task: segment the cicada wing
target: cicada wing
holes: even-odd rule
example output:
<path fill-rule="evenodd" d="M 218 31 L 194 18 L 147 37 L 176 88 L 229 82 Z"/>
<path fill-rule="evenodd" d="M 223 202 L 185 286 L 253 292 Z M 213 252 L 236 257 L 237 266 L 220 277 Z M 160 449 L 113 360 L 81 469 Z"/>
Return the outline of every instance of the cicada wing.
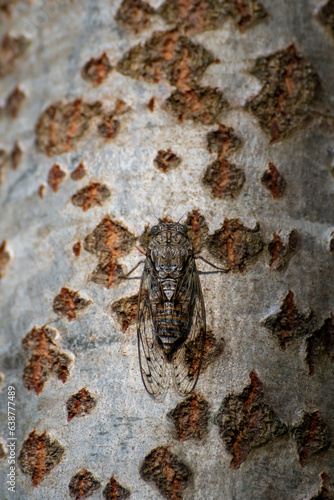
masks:
<path fill-rule="evenodd" d="M 164 397 L 167 387 L 167 361 L 161 347 L 158 343 L 152 316 L 152 310 L 150 302 L 150 295 L 152 284 L 152 279 L 145 266 L 141 282 L 138 306 L 138 314 L 137 327 L 138 341 L 139 361 L 142 379 L 147 392 L 155 399 L 160 400 Z"/>
<path fill-rule="evenodd" d="M 186 288 L 185 292 L 189 297 L 188 335 L 184 343 L 178 349 L 175 353 L 172 362 L 172 368 L 174 384 L 177 391 L 183 397 L 188 395 L 194 388 L 197 382 L 200 372 L 204 348 L 206 328 L 205 315 L 205 307 L 198 274 L 194 261 L 189 271 L 189 276 L 185 282 Z"/>

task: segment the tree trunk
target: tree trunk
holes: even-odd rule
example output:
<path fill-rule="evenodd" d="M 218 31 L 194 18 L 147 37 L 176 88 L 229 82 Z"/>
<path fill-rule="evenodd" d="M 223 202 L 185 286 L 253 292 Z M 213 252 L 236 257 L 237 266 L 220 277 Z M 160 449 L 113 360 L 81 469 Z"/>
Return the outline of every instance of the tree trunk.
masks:
<path fill-rule="evenodd" d="M 91 498 L 253 500 L 334 498 L 333 408 L 334 307 L 333 303 L 334 209 L 333 97 L 334 93 L 334 2 L 307 1 L 171 0 L 75 1 L 63 0 L 25 2 L 2 0 L 0 66 L 1 88 L 0 309 L 3 344 L 0 360 L 2 373 L 0 467 L 3 499 Z M 149 397 L 141 380 L 137 348 L 136 317 L 140 279 L 121 279 L 143 257 L 136 247 L 146 251 L 155 217 L 176 222 L 182 215 L 195 251 L 228 273 L 220 272 L 197 260 L 206 311 L 206 333 L 200 377 L 193 393 L 182 399 L 171 385 L 162 403 Z M 184 341 L 185 365 L 190 374 L 201 354 L 197 344 Z M 144 270 L 140 265 L 130 278 L 138 278 Z"/>

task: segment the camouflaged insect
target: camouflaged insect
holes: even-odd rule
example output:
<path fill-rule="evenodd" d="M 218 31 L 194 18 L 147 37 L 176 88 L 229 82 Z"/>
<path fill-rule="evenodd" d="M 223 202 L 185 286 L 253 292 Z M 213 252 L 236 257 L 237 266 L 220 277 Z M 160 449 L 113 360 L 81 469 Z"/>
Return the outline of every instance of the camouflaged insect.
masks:
<path fill-rule="evenodd" d="M 168 386 L 171 374 L 177 392 L 183 396 L 188 395 L 195 387 L 200 371 L 205 339 L 206 324 L 205 319 L 205 307 L 191 241 L 189 238 L 187 225 L 174 222 L 161 222 L 151 228 L 152 238 L 146 254 L 145 266 L 141 280 L 138 307 L 137 325 L 139 357 L 142 380 L 147 391 L 154 399 L 162 399 Z"/>

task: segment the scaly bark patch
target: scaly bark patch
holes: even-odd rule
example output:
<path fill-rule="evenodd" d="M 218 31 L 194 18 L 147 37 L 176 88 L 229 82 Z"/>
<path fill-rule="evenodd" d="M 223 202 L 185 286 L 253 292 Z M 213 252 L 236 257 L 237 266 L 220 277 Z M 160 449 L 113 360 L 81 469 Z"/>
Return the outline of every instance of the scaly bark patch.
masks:
<path fill-rule="evenodd" d="M 194 253 L 196 254 L 200 252 L 204 245 L 208 234 L 209 229 L 204 216 L 200 212 L 197 208 L 187 213 L 187 218 L 185 223 L 188 227 L 188 235 L 192 241 Z"/>
<path fill-rule="evenodd" d="M 334 361 L 334 316 L 332 313 L 329 318 L 326 319 L 320 329 L 313 332 L 311 336 L 307 339 L 306 344 L 306 361 L 309 368 L 309 374 L 310 376 L 314 375 L 315 371 L 315 364 L 317 359 L 325 355 L 330 361 Z"/>
<path fill-rule="evenodd" d="M 53 305 L 53 309 L 55 313 L 62 317 L 67 319 L 70 322 L 77 319 L 93 301 L 88 300 L 80 296 L 78 291 L 69 290 L 67 287 L 63 287 L 58 295 L 54 298 Z"/>
<path fill-rule="evenodd" d="M 100 488 L 101 484 L 100 481 L 96 480 L 94 476 L 91 472 L 84 468 L 83 468 L 71 478 L 69 485 L 69 490 L 70 496 L 76 500 L 89 497 L 96 491 Z"/>
<path fill-rule="evenodd" d="M 119 300 L 113 303 L 111 307 L 112 312 L 116 315 L 117 320 L 121 326 L 122 329 L 122 333 L 126 333 L 126 332 L 130 325 L 134 324 L 136 322 L 138 305 L 138 294 L 137 294 L 130 297 L 126 297 Z"/>
<path fill-rule="evenodd" d="M 261 179 L 262 185 L 271 192 L 274 199 L 276 200 L 280 198 L 283 194 L 284 190 L 285 190 L 286 182 L 284 178 L 280 173 L 276 167 L 272 162 L 269 162 L 269 169 L 265 171 Z"/>
<path fill-rule="evenodd" d="M 95 397 L 91 395 L 87 388 L 83 388 L 68 399 L 66 403 L 66 407 L 68 416 L 68 421 L 70 421 L 75 417 L 80 417 L 85 416 L 89 414 L 93 411 L 96 406 L 97 402 Z"/>
<path fill-rule="evenodd" d="M 70 177 L 73 181 L 77 181 L 82 179 L 87 173 L 86 167 L 85 166 L 83 162 L 80 162 L 76 168 L 71 172 Z"/>
<path fill-rule="evenodd" d="M 169 149 L 167 150 L 159 150 L 154 160 L 154 165 L 163 172 L 165 173 L 170 170 L 179 166 L 181 162 L 181 159 Z"/>
<path fill-rule="evenodd" d="M 296 442 L 298 455 L 299 455 L 299 461 L 302 467 L 303 467 L 312 459 L 320 453 L 328 449 L 331 444 L 330 433 L 327 425 L 320 416 L 319 410 L 312 413 L 305 413 L 301 423 L 292 429 L 292 434 Z"/>
<path fill-rule="evenodd" d="M 106 500 L 127 500 L 130 496 L 130 491 L 124 487 L 119 484 L 116 480 L 114 476 L 112 476 L 108 482 L 106 486 L 103 491 L 103 495 L 105 499 Z"/>
<path fill-rule="evenodd" d="M 286 269 L 292 256 L 296 253 L 300 245 L 300 237 L 297 231 L 294 228 L 287 236 L 284 240 L 279 233 L 273 233 L 273 237 L 272 241 L 268 245 L 268 250 L 271 256 L 270 260 L 269 265 L 272 270 L 282 271 Z"/>
<path fill-rule="evenodd" d="M 78 191 L 72 196 L 71 200 L 73 205 L 80 207 L 85 211 L 86 211 L 95 206 L 101 206 L 106 199 L 110 197 L 111 193 L 109 189 L 105 184 L 101 184 L 96 182 L 92 182 L 86 186 Z"/>
<path fill-rule="evenodd" d="M 321 488 L 319 492 L 314 496 L 312 496 L 310 500 L 334 500 L 334 492 L 331 494 L 328 483 L 329 483 L 329 477 L 325 470 L 321 475 Z"/>
<path fill-rule="evenodd" d="M 181 402 L 172 410 L 166 416 L 173 421 L 175 426 L 177 439 L 183 441 L 192 438 L 201 440 L 208 434 L 209 407 L 208 403 L 200 394 L 191 394 L 188 398 Z"/>
<path fill-rule="evenodd" d="M 156 11 L 147 2 L 140 0 L 123 0 L 116 14 L 115 19 L 118 25 L 125 29 L 133 31 L 136 33 L 140 32 L 148 26 L 152 15 Z"/>
<path fill-rule="evenodd" d="M 112 69 L 112 66 L 106 53 L 105 52 L 98 58 L 91 58 L 83 67 L 81 72 L 82 78 L 90 82 L 95 86 L 100 86 L 108 76 Z"/>
<path fill-rule="evenodd" d="M 48 184 L 55 193 L 59 190 L 59 185 L 65 180 L 66 174 L 62 169 L 60 165 L 56 164 L 53 164 L 48 173 L 47 182 Z"/>

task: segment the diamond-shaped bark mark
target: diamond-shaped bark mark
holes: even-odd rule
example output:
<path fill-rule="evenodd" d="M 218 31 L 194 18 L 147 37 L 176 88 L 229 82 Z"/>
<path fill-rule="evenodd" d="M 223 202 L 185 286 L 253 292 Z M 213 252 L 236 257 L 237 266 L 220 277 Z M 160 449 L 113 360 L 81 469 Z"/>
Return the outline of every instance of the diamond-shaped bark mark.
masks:
<path fill-rule="evenodd" d="M 69 322 L 77 319 L 92 302 L 92 301 L 84 298 L 80 296 L 78 291 L 69 290 L 67 287 L 63 287 L 58 295 L 54 298 L 53 305 L 53 309 L 55 313 L 62 317 L 66 318 Z"/>
<path fill-rule="evenodd" d="M 124 487 L 119 484 L 116 480 L 114 476 L 112 476 L 103 491 L 103 495 L 106 500 L 127 500 L 130 496 L 130 491 Z"/>
<path fill-rule="evenodd" d="M 70 152 L 87 130 L 93 117 L 101 114 L 102 110 L 102 106 L 100 102 L 89 104 L 84 102 L 80 99 L 76 99 L 67 103 L 59 101 L 49 106 L 41 115 L 38 120 L 35 128 L 36 140 L 36 146 L 39 151 L 50 156 Z"/>
<path fill-rule="evenodd" d="M 288 48 L 265 57 L 261 57 L 257 59 L 251 73 L 260 79 L 264 84 L 259 94 L 247 102 L 246 109 L 250 110 L 258 119 L 262 127 L 271 134 L 271 143 L 278 141 L 286 136 L 296 127 L 300 125 L 309 113 L 309 106 L 314 97 L 319 80 L 317 75 L 310 64 L 303 57 L 299 55 L 293 43 Z"/>
<path fill-rule="evenodd" d="M 117 321 L 121 324 L 122 332 L 125 333 L 129 327 L 131 325 L 135 323 L 137 317 L 138 301 L 138 294 L 137 294 L 130 297 L 126 297 L 119 300 L 113 303 L 111 307 L 112 312 L 116 315 Z"/>
<path fill-rule="evenodd" d="M 141 31 L 146 28 L 150 21 L 152 15 L 155 11 L 147 2 L 140 0 L 123 0 L 116 14 L 115 19 L 119 26 L 125 29 L 131 30 L 137 33 Z"/>
<path fill-rule="evenodd" d="M 98 256 L 99 262 L 97 267 L 91 276 L 91 280 L 108 288 L 114 285 L 123 273 L 121 266 L 117 262 L 118 257 L 125 255 L 131 250 L 137 238 L 118 222 L 107 216 L 101 222 L 94 230 L 93 232 L 87 235 L 84 241 L 84 249 L 89 252 Z"/>
<path fill-rule="evenodd" d="M 195 209 L 189 212 L 185 223 L 188 227 L 188 234 L 191 240 L 193 245 L 193 249 L 195 253 L 199 253 L 203 246 L 207 236 L 209 229 L 204 216 L 200 214 L 199 209 Z"/>
<path fill-rule="evenodd" d="M 76 500 L 79 500 L 83 498 L 87 498 L 100 488 L 101 484 L 94 476 L 92 473 L 85 468 L 83 468 L 71 478 L 69 485 L 70 496 Z"/>
<path fill-rule="evenodd" d="M 328 357 L 330 361 L 334 361 L 334 316 L 332 313 L 329 318 L 326 319 L 320 329 L 316 330 L 306 341 L 306 361 L 308 365 L 309 369 L 309 374 L 310 376 L 314 375 L 315 371 L 315 362 L 319 357 L 324 355 Z"/>
<path fill-rule="evenodd" d="M 81 72 L 82 78 L 92 83 L 96 86 L 101 85 L 108 76 L 112 69 L 112 66 L 106 53 L 105 52 L 98 58 L 91 58 L 83 67 Z"/>
<path fill-rule="evenodd" d="M 215 420 L 219 427 L 219 432 L 221 437 L 225 444 L 227 449 L 232 455 L 231 467 L 236 469 L 245 461 L 249 453 L 255 448 L 262 446 L 276 438 L 283 436 L 288 433 L 288 427 L 283 423 L 279 419 L 274 412 L 263 400 L 263 386 L 255 371 L 250 371 L 251 384 L 240 394 L 236 395 L 231 394 L 224 398 Z"/>
<path fill-rule="evenodd" d="M 126 112 L 130 109 L 123 100 L 117 98 L 114 109 L 109 113 L 105 113 L 102 115 L 102 119 L 99 123 L 97 127 L 98 132 L 106 141 L 115 137 L 119 131 L 120 127 L 120 121 L 116 118 Z"/>
<path fill-rule="evenodd" d="M 53 440 L 45 431 L 39 436 L 35 428 L 29 435 L 23 444 L 18 458 L 18 462 L 22 472 L 31 476 L 32 483 L 34 487 L 37 487 L 41 482 L 45 476 L 51 473 L 55 466 L 59 464 L 63 457 L 65 452 L 64 448 L 57 440 Z"/>
<path fill-rule="evenodd" d="M 3 240 L 0 246 L 0 279 L 1 279 L 5 276 L 8 265 L 11 257 L 9 252 L 6 249 L 6 242 L 7 241 Z"/>
<path fill-rule="evenodd" d="M 319 10 L 318 14 L 318 18 L 320 22 L 324 25 L 329 27 L 331 30 L 334 37 L 334 0 L 330 0 Z"/>
<path fill-rule="evenodd" d="M 241 143 L 240 139 L 235 133 L 234 129 L 226 126 L 221 123 L 217 129 L 209 132 L 206 137 L 207 143 L 207 148 L 210 153 L 217 153 L 218 157 L 222 158 L 226 157 L 229 153 L 236 150 L 240 147 Z"/>
<path fill-rule="evenodd" d="M 181 402 L 166 415 L 174 422 L 177 438 L 180 442 L 191 438 L 193 438 L 200 440 L 206 436 L 208 431 L 209 405 L 207 401 L 199 394 L 191 394 L 188 398 Z"/>
<path fill-rule="evenodd" d="M 140 468 L 140 474 L 144 480 L 151 482 L 155 485 L 163 496 L 169 500 L 183 500 L 182 491 L 188 484 L 192 476 L 192 472 L 188 466 L 179 460 L 177 456 L 170 451 L 168 447 L 161 446 L 154 449 L 146 456 L 142 465 Z"/>
<path fill-rule="evenodd" d="M 283 194 L 284 190 L 285 190 L 286 182 L 284 178 L 280 173 L 276 167 L 272 162 L 269 162 L 269 169 L 265 171 L 261 179 L 262 185 L 271 192 L 274 199 L 276 200 L 280 198 Z"/>
<path fill-rule="evenodd" d="M 198 364 L 200 364 L 200 373 L 204 372 L 223 352 L 225 347 L 225 343 L 224 339 L 217 339 L 210 330 L 205 333 L 204 349 L 202 345 L 202 339 L 199 337 L 193 341 L 188 341 L 185 345 L 185 362 L 190 376 L 195 376 L 198 369 Z"/>
<path fill-rule="evenodd" d="M 87 388 L 82 388 L 78 393 L 74 394 L 67 401 L 66 406 L 68 417 L 68 421 L 70 421 L 75 417 L 80 417 L 85 416 L 89 414 L 93 411 L 96 406 L 97 402 L 95 397 L 91 395 Z"/>
<path fill-rule="evenodd" d="M 286 238 L 281 237 L 281 235 L 277 233 L 273 233 L 273 239 L 268 245 L 268 249 L 271 256 L 269 264 L 271 269 L 279 271 L 285 270 L 291 258 L 299 247 L 300 243 L 300 238 L 298 233 L 294 228 L 287 236 Z"/>
<path fill-rule="evenodd" d="M 232 17 L 235 22 L 242 30 L 246 27 L 265 17 L 267 14 L 262 4 L 256 0 L 248 0 L 244 1 L 236 0 L 191 0 L 186 2 L 178 0 L 165 0 L 156 13 L 161 15 L 167 24 L 177 24 L 185 33 L 190 34 L 200 33 L 209 30 L 219 29 L 228 17 Z"/>
<path fill-rule="evenodd" d="M 53 164 L 48 173 L 47 182 L 53 191 L 53 192 L 57 192 L 59 188 L 59 186 L 64 180 L 66 176 L 66 174 L 64 170 L 62 170 L 61 166 L 57 164 Z"/>
<path fill-rule="evenodd" d="M 328 483 L 329 483 L 329 477 L 325 470 L 321 475 L 321 488 L 317 495 L 312 496 L 310 500 L 334 500 L 334 492 L 331 494 Z"/>
<path fill-rule="evenodd" d="M 1 42 L 0 55 L 0 78 L 8 74 L 13 72 L 15 65 L 16 60 L 25 53 L 27 49 L 30 44 L 30 42 L 25 36 L 21 35 L 15 35 L 8 33 L 6 33 Z"/>
<path fill-rule="evenodd" d="M 95 183 L 91 182 L 90 184 L 81 189 L 76 193 L 72 196 L 71 200 L 73 205 L 80 207 L 85 211 L 86 211 L 95 206 L 101 206 L 106 199 L 110 197 L 111 193 L 109 189 L 106 185 L 97 182 Z"/>
<path fill-rule="evenodd" d="M 264 244 L 260 231 L 260 227 L 258 223 L 253 230 L 241 224 L 239 219 L 225 219 L 221 228 L 217 230 L 207 238 L 206 245 L 210 253 L 222 263 L 226 269 L 238 269 L 243 271 L 248 263 L 254 260 L 260 253 L 263 250 Z"/>
<path fill-rule="evenodd" d="M 323 451 L 327 450 L 331 443 L 329 428 L 320 416 L 319 410 L 312 413 L 305 413 L 301 423 L 292 429 L 292 434 L 296 442 L 299 459 L 301 466 L 304 467 L 310 460 Z"/>
<path fill-rule="evenodd" d="M 20 110 L 22 103 L 25 99 L 26 97 L 25 93 L 21 90 L 19 86 L 16 86 L 13 90 L 7 97 L 5 102 L 4 111 L 7 116 L 8 117 L 12 119 L 16 118 Z"/>
<path fill-rule="evenodd" d="M 77 181 L 82 179 L 87 173 L 86 167 L 85 166 L 83 162 L 80 162 L 76 168 L 71 172 L 70 177 L 73 181 Z"/>
<path fill-rule="evenodd" d="M 22 341 L 22 345 L 25 351 L 29 354 L 29 358 L 25 366 L 23 374 L 23 382 L 28 391 L 34 390 L 37 395 L 41 393 L 47 380 L 53 374 L 64 383 L 68 378 L 70 366 L 72 363 L 72 359 L 66 352 L 62 351 L 56 338 L 58 332 L 45 326 L 41 328 L 34 327 L 26 336 Z"/>
<path fill-rule="evenodd" d="M 154 165 L 165 173 L 170 170 L 179 166 L 181 162 L 181 159 L 174 153 L 169 149 L 165 150 L 159 150 L 157 155 L 155 159 L 154 160 Z"/>
<path fill-rule="evenodd" d="M 313 311 L 311 311 L 306 314 L 299 312 L 294 300 L 294 295 L 292 291 L 289 291 L 283 302 L 279 312 L 272 315 L 266 318 L 263 323 L 266 328 L 277 338 L 282 349 L 286 348 L 287 344 L 297 339 L 299 339 L 312 333 L 315 327 L 315 317 Z"/>

